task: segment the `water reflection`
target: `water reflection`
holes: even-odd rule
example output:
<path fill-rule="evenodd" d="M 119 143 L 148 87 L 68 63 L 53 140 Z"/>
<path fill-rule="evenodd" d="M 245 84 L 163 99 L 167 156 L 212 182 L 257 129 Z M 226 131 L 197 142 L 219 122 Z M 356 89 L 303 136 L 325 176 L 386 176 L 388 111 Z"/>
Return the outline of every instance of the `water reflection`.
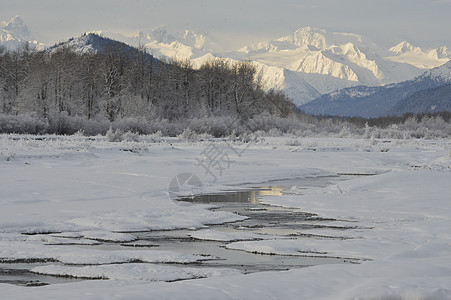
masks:
<path fill-rule="evenodd" d="M 349 179 L 349 176 L 328 176 L 326 177 L 304 178 L 298 178 L 272 181 L 260 184 L 256 184 L 241 186 L 241 189 L 230 191 L 225 191 L 221 193 L 211 194 L 203 194 L 192 197 L 181 198 L 180 200 L 192 203 L 207 203 L 236 202 L 258 204 L 259 202 L 259 198 L 263 196 L 282 196 L 287 190 L 294 190 L 298 192 L 303 189 L 314 187 L 323 187 L 342 181 Z"/>
<path fill-rule="evenodd" d="M 179 200 L 194 203 L 207 203 L 230 202 L 236 202 L 258 204 L 260 196 L 282 196 L 284 188 L 283 186 L 272 186 L 270 187 L 260 187 L 250 190 L 245 189 L 236 191 L 225 191 L 224 193 L 216 194 L 209 194 L 197 195 L 193 197 L 187 198 L 182 198 Z"/>

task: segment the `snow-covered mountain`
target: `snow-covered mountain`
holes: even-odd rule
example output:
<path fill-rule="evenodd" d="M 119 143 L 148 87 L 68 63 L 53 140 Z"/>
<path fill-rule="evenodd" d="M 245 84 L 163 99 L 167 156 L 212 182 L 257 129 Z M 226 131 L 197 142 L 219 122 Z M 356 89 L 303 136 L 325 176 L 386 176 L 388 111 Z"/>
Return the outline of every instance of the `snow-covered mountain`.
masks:
<path fill-rule="evenodd" d="M 4 21 L 0 23 L 0 45 L 4 46 L 8 49 L 15 49 L 21 45 L 25 42 L 28 42 L 31 47 L 38 50 L 42 50 L 46 47 L 37 41 L 36 40 L 33 35 L 24 22 L 19 16 L 16 16 L 7 22 Z"/>
<path fill-rule="evenodd" d="M 360 86 L 347 88 L 342 90 L 324 95 L 300 107 L 307 113 L 319 115 L 329 115 L 369 117 L 377 117 L 389 115 L 401 114 L 407 112 L 413 112 L 417 113 L 434 111 L 431 108 L 435 107 L 435 111 L 447 109 L 451 101 L 449 95 L 444 101 L 442 98 L 444 92 L 449 91 L 449 88 L 445 88 L 436 90 L 436 88 L 451 84 L 451 61 L 448 61 L 446 64 L 428 71 L 412 80 L 402 82 L 379 87 Z M 423 98 L 418 99 L 419 95 Z"/>
<path fill-rule="evenodd" d="M 415 46 L 405 41 L 404 41 L 389 49 L 390 53 L 386 58 L 390 60 L 402 63 L 406 63 L 417 67 L 421 69 L 430 69 L 444 64 L 451 59 L 451 56 L 446 46 L 441 47 L 434 49 L 425 50 Z"/>
<path fill-rule="evenodd" d="M 303 78 L 313 87 L 322 94 L 346 87 L 361 85 L 378 86 L 410 79 L 423 73 L 429 66 L 419 66 L 407 61 L 395 61 L 400 54 L 393 53 L 377 45 L 363 36 L 347 33 L 337 33 L 309 27 L 305 27 L 298 30 L 292 34 L 278 39 L 245 47 L 239 50 L 242 54 L 242 58 L 280 67 L 296 72 L 301 73 Z M 438 66 L 448 60 L 435 58 L 435 62 Z M 432 60 L 428 55 L 427 60 Z"/>
<path fill-rule="evenodd" d="M 137 43 L 143 45 L 157 56 L 162 56 L 182 60 L 195 58 L 213 52 L 216 46 L 205 34 L 194 31 L 186 30 L 182 33 L 178 33 L 173 35 L 169 33 L 165 27 L 160 27 L 156 29 L 148 31 L 141 31 L 132 37 L 132 43 L 136 45 Z"/>
<path fill-rule="evenodd" d="M 217 46 L 213 41 L 209 34 L 190 30 L 185 30 L 184 32 L 172 34 L 167 31 L 166 27 L 162 26 L 153 30 L 147 31 L 140 31 L 132 37 L 134 44 L 143 44 L 148 48 L 158 50 L 160 54 L 169 57 L 174 57 L 178 59 L 189 59 L 203 55 L 218 50 Z"/>
<path fill-rule="evenodd" d="M 302 105 L 321 95 L 345 88 L 359 85 L 378 86 L 408 80 L 420 75 L 429 68 L 438 66 L 447 62 L 449 55 L 446 47 L 426 51 L 406 43 L 402 43 L 390 49 L 384 49 L 367 38 L 356 34 L 331 32 L 310 27 L 301 28 L 290 35 L 276 39 L 247 46 L 235 51 L 221 52 L 217 45 L 209 35 L 187 30 L 181 34 L 171 34 L 164 26 L 151 30 L 139 32 L 133 36 L 126 38 L 128 43 L 135 45 L 144 45 L 157 57 L 163 56 L 167 58 L 190 59 L 198 66 L 204 61 L 216 57 L 237 60 L 247 60 L 255 62 L 257 68 L 261 75 L 266 88 L 283 89 L 294 101 L 295 105 Z"/>
<path fill-rule="evenodd" d="M 261 83 L 264 89 L 268 90 L 272 89 L 277 90 L 282 90 L 293 99 L 314 99 L 322 95 L 303 78 L 301 73 L 291 71 L 287 69 L 269 65 L 255 61 L 252 62 L 256 69 L 257 77 L 261 78 Z M 236 58 L 236 59 L 221 55 L 214 55 L 210 53 L 207 54 L 192 60 L 194 67 L 199 67 L 208 60 L 212 60 L 219 57 L 229 63 L 241 61 L 243 59 Z"/>

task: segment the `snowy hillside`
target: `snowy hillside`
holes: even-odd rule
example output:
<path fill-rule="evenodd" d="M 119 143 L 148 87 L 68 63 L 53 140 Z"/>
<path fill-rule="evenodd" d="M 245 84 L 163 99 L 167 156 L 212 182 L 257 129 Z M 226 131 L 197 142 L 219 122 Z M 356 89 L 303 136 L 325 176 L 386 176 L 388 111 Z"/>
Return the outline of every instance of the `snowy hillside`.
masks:
<path fill-rule="evenodd" d="M 16 16 L 7 22 L 0 22 L 0 46 L 4 46 L 9 49 L 15 49 L 25 42 L 28 42 L 31 47 L 38 50 L 42 50 L 46 47 L 43 44 L 36 41 L 33 35 L 28 28 L 24 22 L 19 16 Z"/>
<path fill-rule="evenodd" d="M 81 36 L 76 38 L 72 38 L 66 41 L 53 46 L 46 50 L 51 52 L 66 47 L 70 48 L 79 53 L 96 53 L 103 52 L 107 50 L 111 50 L 120 49 L 129 55 L 133 56 L 138 53 L 138 49 L 132 47 L 125 43 L 119 41 L 104 37 L 94 33 L 86 33 Z M 146 54 L 149 60 L 151 57 L 154 61 L 158 61 L 149 54 Z"/>
<path fill-rule="evenodd" d="M 253 60 L 253 64 L 256 68 L 257 76 L 261 78 L 261 83 L 264 89 L 268 90 L 272 89 L 277 90 L 283 90 L 293 101 L 298 106 L 306 102 L 304 99 L 314 99 L 320 96 L 322 94 L 308 83 L 299 72 L 294 72 L 287 69 L 262 63 Z M 240 58 L 232 59 L 234 58 L 217 56 L 209 53 L 192 60 L 194 68 L 197 68 L 207 61 L 220 57 L 230 63 L 233 63 L 241 60 Z"/>
<path fill-rule="evenodd" d="M 94 33 L 88 33 L 76 38 L 72 38 L 64 42 L 57 44 L 53 46 L 47 50 L 51 52 L 64 47 L 67 47 L 79 53 L 94 53 L 101 52 L 105 51 L 105 49 L 114 45 L 121 45 L 131 49 L 132 47 L 120 42 L 107 38 L 106 38 Z"/>
<path fill-rule="evenodd" d="M 257 69 L 257 73 L 261 76 L 262 80 L 263 88 L 267 90 L 271 89 L 282 90 L 293 100 L 297 106 L 303 103 L 300 99 L 313 99 L 318 97 L 322 94 L 306 81 L 299 72 L 295 72 L 287 69 L 269 65 L 259 62 L 253 62 Z"/>

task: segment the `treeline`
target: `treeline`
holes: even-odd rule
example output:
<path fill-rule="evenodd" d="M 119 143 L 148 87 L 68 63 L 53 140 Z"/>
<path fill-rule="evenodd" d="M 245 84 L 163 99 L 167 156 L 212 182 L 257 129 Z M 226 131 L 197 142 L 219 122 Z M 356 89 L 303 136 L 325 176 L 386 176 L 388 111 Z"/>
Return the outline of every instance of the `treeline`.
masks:
<path fill-rule="evenodd" d="M 120 43 L 108 43 L 102 52 L 97 53 L 76 51 L 70 47 L 60 46 L 48 51 L 40 52 L 33 51 L 26 45 L 15 51 L 10 52 L 0 47 L 0 113 L 11 115 L 33 114 L 37 117 L 46 120 L 54 115 L 63 113 L 70 117 L 81 117 L 87 119 L 105 119 L 112 122 L 129 118 L 142 118 L 154 121 L 158 119 L 173 120 L 219 116 L 230 116 L 242 121 L 265 112 L 283 117 L 289 116 L 293 110 L 293 105 L 282 92 L 274 91 L 265 92 L 261 86 L 254 66 L 249 62 L 239 62 L 231 63 L 224 60 L 214 59 L 206 62 L 198 69 L 194 69 L 191 61 L 158 61 L 147 53 L 143 47 L 129 51 L 130 47 Z"/>

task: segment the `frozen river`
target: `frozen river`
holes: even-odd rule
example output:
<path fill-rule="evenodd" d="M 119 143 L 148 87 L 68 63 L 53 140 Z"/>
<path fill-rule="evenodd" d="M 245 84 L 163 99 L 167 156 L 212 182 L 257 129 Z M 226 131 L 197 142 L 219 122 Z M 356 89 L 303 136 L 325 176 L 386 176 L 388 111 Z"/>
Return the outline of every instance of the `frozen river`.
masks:
<path fill-rule="evenodd" d="M 190 266 L 195 267 L 228 268 L 238 270 L 245 274 L 264 271 L 280 271 L 325 264 L 357 263 L 359 259 L 348 259 L 344 257 L 333 257 L 326 255 L 313 257 L 307 254 L 285 255 L 255 253 L 233 249 L 227 249 L 227 245 L 234 241 L 261 240 L 270 238 L 297 240 L 313 238 L 317 236 L 303 233 L 304 229 L 317 228 L 332 228 L 338 232 L 355 227 L 351 224 L 339 227 L 327 225 L 331 221 L 337 220 L 323 219 L 313 214 L 301 211 L 295 208 L 278 207 L 259 202 L 262 196 L 281 196 L 294 190 L 298 191 L 307 190 L 313 187 L 325 187 L 352 178 L 348 176 L 328 177 L 302 178 L 287 180 L 280 180 L 259 184 L 255 184 L 232 187 L 225 192 L 199 195 L 193 198 L 182 198 L 178 200 L 181 206 L 192 204 L 196 205 L 203 204 L 212 205 L 211 211 L 227 211 L 247 218 L 241 221 L 214 225 L 210 225 L 208 229 L 192 229 L 160 230 L 134 232 L 136 239 L 130 242 L 120 243 L 114 243 L 105 241 L 90 245 L 79 245 L 84 248 L 113 251 L 117 250 L 150 248 L 166 251 L 171 251 L 209 258 L 188 264 L 184 263 L 178 264 L 182 267 Z M 36 267 L 48 265 L 55 262 L 31 261 L 0 263 L 0 283 L 7 283 L 31 287 L 93 279 L 99 279 L 80 276 L 54 275 L 39 274 L 30 270 Z M 332 236 L 324 236 L 320 238 L 330 239 L 341 238 Z M 177 262 L 170 265 L 177 266 Z"/>
<path fill-rule="evenodd" d="M 427 140 L 393 140 L 333 138 L 263 137 L 250 144 L 219 139 L 190 142 L 164 137 L 140 137 L 142 141 L 110 143 L 104 137 L 0 135 L 0 142 L 0 282 L 1 297 L 7 299 L 140 299 L 144 298 L 253 299 L 281 298 L 286 299 L 451 299 L 451 265 L 451 206 L 449 201 L 451 176 L 451 143 L 449 139 Z M 202 197 L 183 202 L 171 198 L 171 181 L 184 173 L 196 174 L 202 184 Z M 220 167 L 210 156 L 212 148 L 225 159 Z M 298 182 L 276 182 L 284 178 L 299 178 Z M 339 174 L 358 174 L 375 176 L 343 176 Z"/>

